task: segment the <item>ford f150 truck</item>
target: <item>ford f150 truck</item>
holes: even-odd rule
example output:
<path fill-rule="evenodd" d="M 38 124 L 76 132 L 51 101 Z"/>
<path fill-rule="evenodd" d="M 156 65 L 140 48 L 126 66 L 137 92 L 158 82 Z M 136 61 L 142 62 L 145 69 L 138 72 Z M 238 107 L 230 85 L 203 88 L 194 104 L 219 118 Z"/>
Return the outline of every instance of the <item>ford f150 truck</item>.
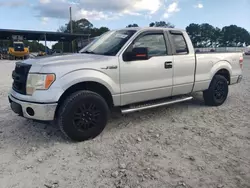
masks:
<path fill-rule="evenodd" d="M 183 30 L 164 28 L 129 28 L 120 30 L 109 31 L 88 45 L 77 54 L 35 59 L 31 59 L 16 63 L 16 67 L 12 74 L 13 80 L 13 85 L 9 95 L 9 99 L 12 110 L 16 113 L 26 118 L 44 121 L 55 121 L 66 136 L 77 141 L 83 141 L 98 136 L 106 126 L 111 108 L 118 107 L 123 114 L 175 103 L 191 100 L 194 92 L 203 92 L 205 104 L 212 106 L 222 105 L 228 96 L 228 86 L 240 82 L 242 78 L 243 53 L 210 53 L 196 54 L 188 34 Z"/>

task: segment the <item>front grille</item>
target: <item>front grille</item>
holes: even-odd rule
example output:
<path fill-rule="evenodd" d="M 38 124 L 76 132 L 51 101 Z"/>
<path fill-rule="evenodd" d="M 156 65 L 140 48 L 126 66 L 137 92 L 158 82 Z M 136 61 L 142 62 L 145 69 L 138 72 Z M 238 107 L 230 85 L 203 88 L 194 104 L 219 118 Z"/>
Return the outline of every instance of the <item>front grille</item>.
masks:
<path fill-rule="evenodd" d="M 26 94 L 26 83 L 29 71 L 31 67 L 31 65 L 26 64 L 18 62 L 17 61 L 15 69 L 12 73 L 13 82 L 12 89 L 21 94 Z"/>

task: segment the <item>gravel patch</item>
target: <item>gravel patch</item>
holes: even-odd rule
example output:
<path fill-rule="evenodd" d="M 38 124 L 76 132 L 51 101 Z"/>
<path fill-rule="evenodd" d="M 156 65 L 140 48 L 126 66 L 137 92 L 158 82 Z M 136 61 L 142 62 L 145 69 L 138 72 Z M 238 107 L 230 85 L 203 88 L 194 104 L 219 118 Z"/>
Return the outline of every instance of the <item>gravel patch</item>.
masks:
<path fill-rule="evenodd" d="M 180 104 L 145 111 L 127 115 L 122 115 L 114 113 L 108 125 L 102 134 L 93 140 L 77 143 L 65 140 L 57 126 L 38 123 L 16 116 L 10 109 L 8 102 L 7 95 L 12 83 L 11 74 L 14 67 L 14 61 L 0 61 L 0 188 L 34 188 L 59 187 L 119 188 L 200 188 L 250 188 L 250 119 L 249 115 L 250 109 L 250 58 L 246 58 L 244 65 L 244 78 L 241 83 L 230 87 L 229 97 L 225 104 L 219 107 L 209 107 L 205 106 L 200 93 L 195 94 L 194 100 Z"/>

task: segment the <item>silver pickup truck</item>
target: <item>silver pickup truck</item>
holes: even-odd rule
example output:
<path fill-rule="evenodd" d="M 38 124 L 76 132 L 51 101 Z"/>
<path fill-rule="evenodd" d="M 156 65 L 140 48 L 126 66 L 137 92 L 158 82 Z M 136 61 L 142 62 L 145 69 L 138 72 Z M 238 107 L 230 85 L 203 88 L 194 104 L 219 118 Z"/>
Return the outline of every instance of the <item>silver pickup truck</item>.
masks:
<path fill-rule="evenodd" d="M 55 121 L 65 135 L 74 140 L 81 141 L 93 138 L 99 135 L 106 126 L 111 108 L 118 107 L 123 114 L 175 103 L 191 100 L 194 92 L 203 92 L 205 104 L 212 106 L 222 105 L 228 96 L 228 86 L 240 82 L 242 78 L 243 53 L 208 53 L 196 54 L 189 36 L 184 30 L 161 28 L 129 28 L 120 30 L 110 31 L 104 34 L 92 42 L 77 54 L 59 56 L 36 59 L 31 59 L 16 63 L 16 67 L 12 74 L 13 80 L 13 85 L 9 95 L 9 99 L 12 110 L 16 113 L 26 118 L 44 121 Z"/>

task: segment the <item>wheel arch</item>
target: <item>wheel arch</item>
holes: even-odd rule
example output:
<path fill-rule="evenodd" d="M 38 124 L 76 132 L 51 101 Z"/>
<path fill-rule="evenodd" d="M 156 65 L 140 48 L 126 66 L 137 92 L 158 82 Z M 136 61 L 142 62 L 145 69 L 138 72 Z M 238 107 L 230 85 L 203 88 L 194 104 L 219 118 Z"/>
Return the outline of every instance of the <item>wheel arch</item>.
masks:
<path fill-rule="evenodd" d="M 224 68 L 225 69 L 220 69 L 220 70 L 216 72 L 214 76 L 216 75 L 220 75 L 226 78 L 228 82 L 228 84 L 229 86 L 231 81 L 230 78 L 230 74 L 228 70 Z"/>
<path fill-rule="evenodd" d="M 212 67 L 211 72 L 211 81 L 215 75 L 220 75 L 226 78 L 228 82 L 229 86 L 231 82 L 232 68 L 232 67 L 230 63 L 226 61 L 221 61 L 217 63 Z"/>
<path fill-rule="evenodd" d="M 114 102 L 113 99 L 112 94 L 108 88 L 104 85 L 98 82 L 92 81 L 85 81 L 77 83 L 76 83 L 72 85 L 64 91 L 62 95 L 60 97 L 58 101 L 58 105 L 56 111 L 56 115 L 60 107 L 67 97 L 76 92 L 82 90 L 86 90 L 98 93 L 101 97 L 102 96 L 107 103 L 110 108 L 111 108 L 114 106 Z"/>

